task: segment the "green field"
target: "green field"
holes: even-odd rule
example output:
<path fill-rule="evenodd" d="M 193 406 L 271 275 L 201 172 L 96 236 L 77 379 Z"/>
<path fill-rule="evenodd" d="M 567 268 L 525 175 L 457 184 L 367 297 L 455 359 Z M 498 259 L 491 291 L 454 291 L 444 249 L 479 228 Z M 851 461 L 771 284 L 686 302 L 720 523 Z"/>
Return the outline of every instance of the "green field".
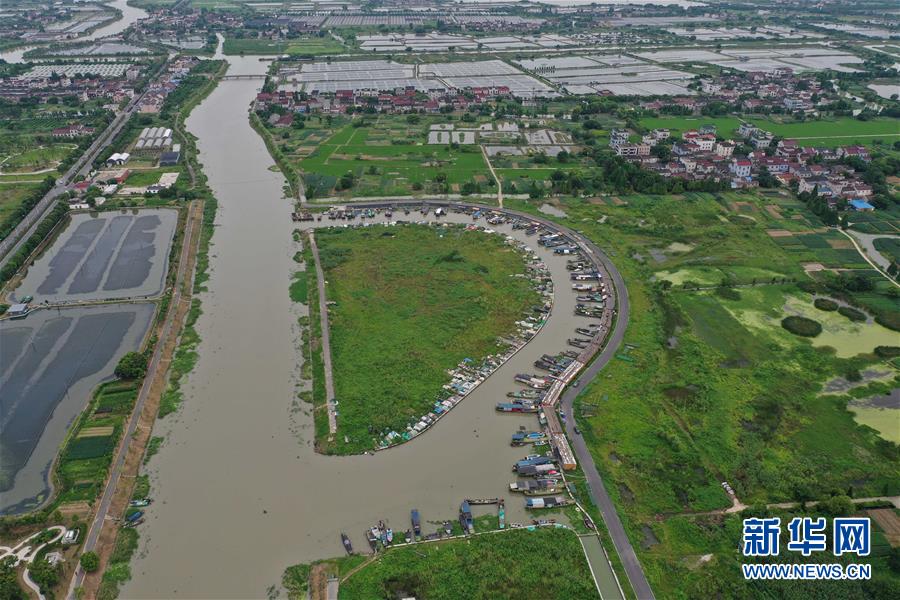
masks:
<path fill-rule="evenodd" d="M 416 597 L 443 600 L 505 598 L 580 599 L 598 598 L 598 594 L 584 553 L 576 535 L 570 529 L 540 528 L 533 531 L 518 529 L 496 534 L 478 535 L 465 539 L 392 548 L 376 559 L 348 576 L 349 572 L 362 561 L 363 557 L 353 556 L 316 563 L 328 574 L 340 577 L 339 599 Z M 306 592 L 305 581 L 313 565 L 296 565 L 285 572 L 284 583 L 290 599 L 303 598 Z"/>
<path fill-rule="evenodd" d="M 339 411 L 337 440 L 329 445 L 322 438 L 317 441 L 322 450 L 338 453 L 356 453 L 373 448 L 391 429 L 403 434 L 408 424 L 432 410 L 434 402 L 446 396 L 447 371 L 467 357 L 477 361 L 498 350 L 497 338 L 515 331 L 515 323 L 540 298 L 526 278 L 509 276 L 525 272 L 523 257 L 499 237 L 458 228 L 435 228 L 419 226 L 326 229 L 315 233 L 328 285 L 329 315 L 335 392 Z"/>
<path fill-rule="evenodd" d="M 889 238 L 877 238 L 873 243 L 876 249 L 889 260 L 894 262 L 900 264 L 900 237 L 893 237 Z"/>
<path fill-rule="evenodd" d="M 132 186 L 137 187 L 148 186 L 156 183 L 160 180 L 160 176 L 164 173 L 171 172 L 177 172 L 181 173 L 179 180 L 186 176 L 182 172 L 182 168 L 177 166 L 172 167 L 166 167 L 150 169 L 135 170 L 131 171 L 125 183 L 126 186 Z"/>
<path fill-rule="evenodd" d="M 900 138 L 900 129 L 895 119 L 881 118 L 863 121 L 848 117 L 826 120 L 810 121 L 795 123 L 782 123 L 763 118 L 748 117 L 744 119 L 775 135 L 799 140 L 802 145 L 829 147 L 858 144 L 871 145 L 878 139 L 888 146 Z M 716 125 L 718 134 L 726 138 L 737 137 L 736 131 L 742 120 L 735 117 L 704 117 L 662 117 L 641 119 L 640 124 L 647 129 L 668 128 L 674 133 L 679 133 L 708 124 Z"/>
<path fill-rule="evenodd" d="M 88 409 L 77 421 L 70 439 L 62 452 L 57 470 L 58 492 L 58 503 L 81 501 L 92 502 L 101 490 L 121 431 L 129 415 L 138 392 L 137 383 L 130 381 L 116 381 L 100 386 L 97 390 Z M 80 433 L 91 428 L 111 428 L 112 434 L 79 436 Z"/>
<path fill-rule="evenodd" d="M 569 217 L 561 221 L 582 231 L 607 250 L 627 281 L 631 315 L 622 350 L 576 401 L 576 417 L 654 588 L 673 598 L 697 598 L 716 591 L 735 598 L 754 598 L 758 590 L 744 583 L 733 563 L 740 534 L 739 518 L 674 516 L 727 508 L 731 503 L 719 484 L 728 481 L 744 504 L 828 498 L 836 489 L 860 497 L 900 493 L 900 447 L 859 423 L 847 408 L 848 396 L 820 394 L 824 383 L 860 369 L 888 370 L 892 380 L 900 371 L 871 353 L 876 345 L 897 345 L 897 334 L 874 323 L 855 324 L 842 315 L 815 310 L 808 290 L 841 299 L 890 320 L 900 317 L 900 301 L 889 283 L 832 243 L 841 235 L 828 231 L 802 204 L 779 195 L 723 193 L 670 197 L 626 196 L 594 202 L 570 201 L 560 204 Z M 866 291 L 851 292 L 839 287 L 837 274 L 826 271 L 807 276 L 802 263 L 818 259 L 842 270 L 844 278 L 859 276 L 873 287 Z M 780 326 L 780 320 L 795 313 L 822 321 L 824 332 L 813 340 L 792 335 Z M 785 228 L 787 222 L 815 238 L 787 248 L 765 232 Z M 509 201 L 510 206 L 535 212 L 540 202 Z M 711 288 L 696 291 L 694 283 Z"/>
<path fill-rule="evenodd" d="M 29 173 L 55 169 L 77 146 L 73 144 L 53 144 L 26 149 L 11 155 L 0 165 L 3 172 L 8 174 L 19 173 Z"/>
<path fill-rule="evenodd" d="M 466 182 L 474 182 L 488 190 L 494 182 L 479 150 L 476 146 L 453 149 L 447 146 L 429 145 L 422 143 L 373 143 L 371 128 L 347 125 L 317 147 L 309 157 L 300 161 L 299 165 L 309 186 L 320 189 L 323 195 L 342 191 L 334 189 L 345 174 L 352 173 L 355 178 L 354 186 L 343 191 L 343 195 L 362 196 L 405 195 L 415 193 L 417 187 L 426 191 L 438 191 L 435 181 L 442 179 L 448 192 L 459 193 Z"/>
<path fill-rule="evenodd" d="M 1 103 L 0 108 L 0 172 L 6 177 L 21 173 L 60 170 L 70 164 L 80 153 L 78 149 L 79 145 L 85 143 L 86 139 L 62 140 L 52 136 L 52 131 L 57 128 L 76 123 L 91 127 L 98 131 L 103 129 L 112 116 L 111 112 L 103 108 L 107 99 L 100 98 L 82 102 L 73 96 L 62 101 L 56 98 L 51 102 L 32 105 L 28 103 Z"/>
<path fill-rule="evenodd" d="M 314 56 L 340 54 L 346 50 L 343 45 L 329 36 L 323 37 L 311 37 L 273 41 L 268 39 L 242 38 L 226 38 L 223 49 L 226 55 L 244 54 L 249 55 L 255 55 L 286 54 L 294 56 L 303 55 L 310 55 Z"/>
<path fill-rule="evenodd" d="M 21 202 L 35 190 L 40 187 L 40 183 L 5 183 L 0 183 L 0 224 L 19 206 Z"/>

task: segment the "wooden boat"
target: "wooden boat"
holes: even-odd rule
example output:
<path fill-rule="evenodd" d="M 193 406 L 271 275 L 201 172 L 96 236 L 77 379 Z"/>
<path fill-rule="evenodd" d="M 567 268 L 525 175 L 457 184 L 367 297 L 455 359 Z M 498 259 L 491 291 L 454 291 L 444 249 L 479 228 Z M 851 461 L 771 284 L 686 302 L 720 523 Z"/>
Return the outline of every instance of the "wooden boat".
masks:
<path fill-rule="evenodd" d="M 485 505 L 496 504 L 502 501 L 498 498 L 483 498 L 479 499 L 478 498 L 474 499 L 467 499 L 467 502 L 471 505 Z"/>

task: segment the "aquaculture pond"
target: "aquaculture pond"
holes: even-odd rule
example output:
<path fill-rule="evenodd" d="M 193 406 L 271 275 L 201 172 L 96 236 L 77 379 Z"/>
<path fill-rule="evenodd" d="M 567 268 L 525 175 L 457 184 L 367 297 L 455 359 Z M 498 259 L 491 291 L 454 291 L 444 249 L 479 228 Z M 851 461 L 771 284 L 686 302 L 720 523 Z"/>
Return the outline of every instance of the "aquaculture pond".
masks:
<path fill-rule="evenodd" d="M 49 470 L 70 425 L 83 409 L 93 390 L 99 383 L 112 378 L 116 362 L 122 354 L 139 348 L 152 322 L 155 306 L 152 302 L 37 310 L 28 315 L 25 320 L 0 320 L 0 431 L 5 432 L 0 441 L 0 514 L 19 513 L 41 504 L 49 493 Z"/>
<path fill-rule="evenodd" d="M 152 297 L 162 293 L 168 262 L 168 256 L 178 218 L 177 210 L 169 209 L 143 209 L 111 212 L 75 214 L 56 240 L 29 268 L 25 277 L 12 296 L 15 300 L 31 295 L 36 303 L 60 303 L 97 300 Z"/>

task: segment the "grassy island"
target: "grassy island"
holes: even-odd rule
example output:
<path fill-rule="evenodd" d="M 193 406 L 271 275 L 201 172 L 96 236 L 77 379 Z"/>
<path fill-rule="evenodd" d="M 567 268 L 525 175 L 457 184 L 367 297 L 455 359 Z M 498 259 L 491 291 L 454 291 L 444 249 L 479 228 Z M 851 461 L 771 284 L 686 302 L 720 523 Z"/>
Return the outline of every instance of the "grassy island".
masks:
<path fill-rule="evenodd" d="M 540 298 L 525 274 L 524 258 L 501 237 L 455 227 L 402 226 L 319 230 L 315 234 L 326 279 L 335 393 L 338 404 L 338 431 L 332 443 L 323 447 L 321 410 L 316 411 L 320 449 L 334 453 L 355 453 L 370 449 L 390 431 L 404 432 L 408 424 L 430 411 L 435 401 L 444 397 L 442 386 L 450 381 L 446 372 L 468 357 L 476 363 L 499 349 L 498 338 L 515 332 L 515 324 Z M 309 294 L 316 295 L 315 283 L 309 285 Z"/>

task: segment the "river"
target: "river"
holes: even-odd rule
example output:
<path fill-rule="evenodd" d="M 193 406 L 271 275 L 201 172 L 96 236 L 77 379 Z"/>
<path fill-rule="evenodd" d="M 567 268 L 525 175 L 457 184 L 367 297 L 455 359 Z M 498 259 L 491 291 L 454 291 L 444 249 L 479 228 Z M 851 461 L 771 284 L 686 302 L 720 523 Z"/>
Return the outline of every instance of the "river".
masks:
<path fill-rule="evenodd" d="M 90 41 L 119 34 L 126 30 L 129 26 L 138 20 L 148 16 L 147 10 L 127 5 L 127 0 L 115 0 L 106 4 L 122 11 L 122 18 L 97 29 L 90 34 L 70 41 L 77 42 Z M 0 52 L 0 59 L 4 60 L 9 63 L 23 63 L 25 53 L 37 47 L 35 44 L 27 46 L 22 46 L 6 51 Z"/>
<path fill-rule="evenodd" d="M 78 41 L 87 41 L 120 34 L 124 31 L 132 24 L 138 20 L 147 17 L 148 13 L 143 9 L 131 6 L 127 4 L 127 0 L 115 0 L 106 4 L 121 11 L 122 13 L 122 18 L 109 24 L 99 28 L 87 36 L 78 38 Z"/>
<path fill-rule="evenodd" d="M 538 336 L 427 433 L 404 445 L 370 456 L 332 457 L 315 454 L 312 447 L 313 428 L 308 408 L 292 412 L 301 361 L 297 323 L 300 307 L 289 302 L 288 292 L 297 244 L 292 240 L 291 202 L 283 197 L 283 175 L 268 169 L 274 162 L 248 121 L 248 108 L 261 82 L 233 79 L 222 83 L 188 118 L 186 128 L 198 138 L 199 156 L 220 204 L 210 256 L 211 274 L 196 327 L 200 335 L 199 360 L 183 386 L 186 400 L 178 413 L 157 424 L 156 434 L 167 438 L 149 470 L 155 500 L 142 527 L 141 546 L 122 598 L 245 598 L 265 596 L 268 587 L 279 583 L 285 566 L 344 553 L 338 533 L 347 531 L 357 549 L 366 548 L 363 531 L 381 518 L 400 531 L 409 527 L 409 509 L 419 508 L 425 532 L 436 530 L 430 522 L 456 518 L 459 502 L 466 497 L 506 497 L 509 522 L 528 520 L 523 497 L 508 492 L 508 483 L 515 479 L 510 466 L 528 450 L 509 447 L 509 437 L 521 424 L 536 426 L 535 418 L 496 414 L 493 405 L 514 387 L 513 374 L 533 371 L 532 363 L 543 353 L 561 351 L 581 319 L 573 316 L 574 300 L 564 259 L 540 248 L 557 285 L 554 313 Z M 230 57 L 229 75 L 263 73 L 268 65 L 255 57 Z M 536 249 L 536 240 L 506 226 L 497 229 L 528 240 Z M 445 220 L 472 221 L 452 214 Z"/>

